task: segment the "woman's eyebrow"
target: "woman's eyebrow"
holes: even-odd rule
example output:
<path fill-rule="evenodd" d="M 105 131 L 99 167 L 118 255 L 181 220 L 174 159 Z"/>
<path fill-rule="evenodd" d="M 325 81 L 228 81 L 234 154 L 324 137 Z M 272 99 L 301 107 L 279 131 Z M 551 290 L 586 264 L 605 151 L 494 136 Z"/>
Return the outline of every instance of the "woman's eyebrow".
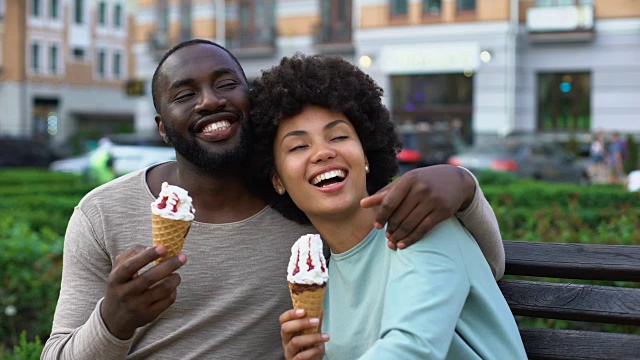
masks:
<path fill-rule="evenodd" d="M 307 134 L 307 132 L 303 130 L 293 130 L 284 135 L 281 141 L 281 143 L 288 137 L 303 136 Z"/>
<path fill-rule="evenodd" d="M 345 120 L 339 119 L 338 119 L 331 122 L 324 126 L 324 130 L 328 130 L 335 127 L 340 124 L 344 124 L 348 126 L 348 124 Z"/>

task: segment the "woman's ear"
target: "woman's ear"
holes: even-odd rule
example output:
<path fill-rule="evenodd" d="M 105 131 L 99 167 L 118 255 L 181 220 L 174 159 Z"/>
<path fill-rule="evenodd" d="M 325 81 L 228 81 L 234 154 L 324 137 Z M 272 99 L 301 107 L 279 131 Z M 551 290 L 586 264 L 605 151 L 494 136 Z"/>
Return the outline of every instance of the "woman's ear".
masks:
<path fill-rule="evenodd" d="M 272 184 L 276 192 L 280 195 L 284 195 L 285 191 L 286 191 L 278 175 L 275 171 L 272 171 L 270 176 Z"/>

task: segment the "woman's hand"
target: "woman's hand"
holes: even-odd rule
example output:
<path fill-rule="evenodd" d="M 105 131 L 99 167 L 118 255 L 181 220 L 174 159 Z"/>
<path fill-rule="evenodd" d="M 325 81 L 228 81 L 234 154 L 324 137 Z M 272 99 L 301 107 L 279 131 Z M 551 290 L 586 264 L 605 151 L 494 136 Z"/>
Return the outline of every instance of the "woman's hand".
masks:
<path fill-rule="evenodd" d="M 298 335 L 304 330 L 314 327 L 320 326 L 321 320 L 317 318 L 309 318 L 305 317 L 305 311 L 301 309 L 293 309 L 283 313 L 279 319 L 281 326 L 281 336 L 286 360 L 321 360 L 324 354 L 324 343 L 329 340 L 329 334 L 316 334 Z"/>
<path fill-rule="evenodd" d="M 437 224 L 453 216 L 456 212 L 464 210 L 472 201 L 475 194 L 476 184 L 472 177 L 466 170 L 450 165 L 436 165 L 412 170 L 406 173 L 376 193 L 362 200 L 361 206 L 367 208 L 374 207 L 376 212 L 376 221 L 374 226 L 379 229 L 387 223 L 387 237 L 389 241 L 389 247 L 393 249 L 397 247 L 401 249 L 414 243 L 421 238 Z"/>

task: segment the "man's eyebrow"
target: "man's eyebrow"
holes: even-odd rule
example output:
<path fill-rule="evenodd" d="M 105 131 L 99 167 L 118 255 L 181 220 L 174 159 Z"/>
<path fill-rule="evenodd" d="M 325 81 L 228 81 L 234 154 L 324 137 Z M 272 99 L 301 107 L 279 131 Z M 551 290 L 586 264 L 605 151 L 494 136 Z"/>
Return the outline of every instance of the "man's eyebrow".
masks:
<path fill-rule="evenodd" d="M 210 74 L 211 78 L 215 78 L 228 74 L 237 75 L 237 72 L 231 68 L 225 67 L 227 68 L 220 68 L 215 70 Z M 187 85 L 195 81 L 193 78 L 184 78 L 186 79 L 181 79 L 174 82 L 169 88 L 169 90 L 175 89 L 185 85 Z"/>
<path fill-rule="evenodd" d="M 178 80 L 171 84 L 171 85 L 168 90 L 172 90 L 194 82 L 194 79 L 190 78 L 184 78 L 186 79 L 182 79 Z"/>

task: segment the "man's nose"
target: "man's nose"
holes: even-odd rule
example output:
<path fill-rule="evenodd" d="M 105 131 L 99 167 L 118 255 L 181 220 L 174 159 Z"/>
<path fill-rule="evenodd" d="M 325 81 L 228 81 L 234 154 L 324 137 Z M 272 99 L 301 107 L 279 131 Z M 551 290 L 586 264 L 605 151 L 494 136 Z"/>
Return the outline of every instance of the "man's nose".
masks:
<path fill-rule="evenodd" d="M 315 145 L 315 150 L 316 150 L 313 156 L 313 163 L 316 163 L 324 161 L 330 160 L 336 157 L 336 152 L 334 148 L 330 144 L 326 143 L 320 143 Z"/>
<path fill-rule="evenodd" d="M 206 89 L 202 92 L 200 100 L 196 106 L 195 112 L 208 111 L 213 111 L 224 108 L 227 103 L 227 99 L 216 92 L 212 89 Z"/>

